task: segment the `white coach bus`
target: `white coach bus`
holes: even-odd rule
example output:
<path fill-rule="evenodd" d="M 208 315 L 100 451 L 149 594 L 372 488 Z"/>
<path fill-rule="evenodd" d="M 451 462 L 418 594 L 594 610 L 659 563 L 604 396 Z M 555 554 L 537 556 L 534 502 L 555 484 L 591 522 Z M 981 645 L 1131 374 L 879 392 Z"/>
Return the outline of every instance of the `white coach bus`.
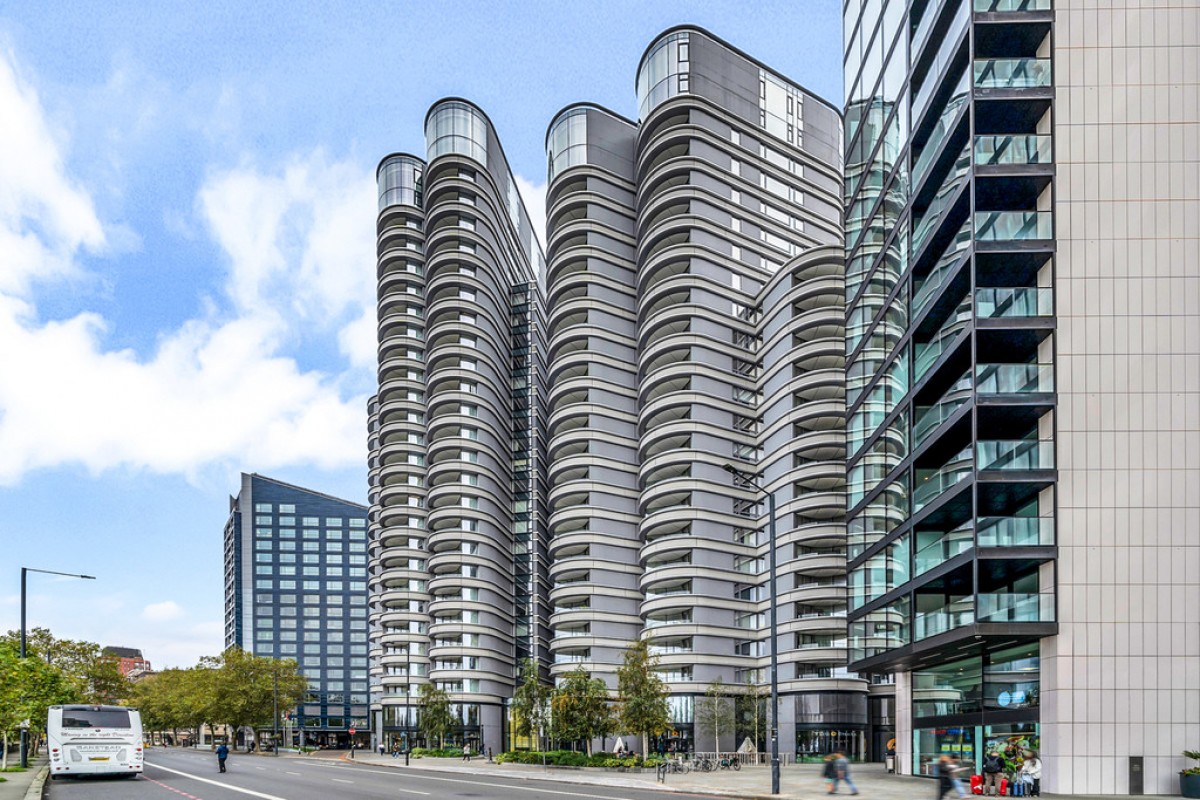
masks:
<path fill-rule="evenodd" d="M 60 776 L 91 775 L 121 775 L 132 776 L 143 772 L 143 735 L 140 713 L 135 709 L 117 706 L 99 705 L 62 705 L 49 707 L 47 733 L 51 780 Z"/>

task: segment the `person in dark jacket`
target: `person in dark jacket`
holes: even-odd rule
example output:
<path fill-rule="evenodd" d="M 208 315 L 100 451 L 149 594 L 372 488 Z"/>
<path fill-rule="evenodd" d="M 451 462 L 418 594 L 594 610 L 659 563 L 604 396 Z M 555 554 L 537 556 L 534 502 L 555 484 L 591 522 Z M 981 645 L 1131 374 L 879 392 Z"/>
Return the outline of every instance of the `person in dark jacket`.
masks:
<path fill-rule="evenodd" d="M 998 796 L 1001 792 L 1001 780 L 1005 766 L 1004 761 L 995 748 L 991 748 L 984 759 L 982 767 L 983 779 L 983 795 L 994 795 Z"/>
<path fill-rule="evenodd" d="M 227 770 L 226 767 L 226 763 L 229 753 L 229 749 L 226 744 L 222 743 L 215 750 L 219 766 L 219 772 L 224 774 Z"/>
<path fill-rule="evenodd" d="M 967 796 L 966 791 L 961 782 L 957 777 L 959 769 L 958 764 L 948 755 L 942 755 L 936 763 L 934 769 L 934 774 L 938 781 L 939 793 L 936 797 L 940 800 L 950 791 L 955 791 L 959 800 L 963 800 Z"/>
<path fill-rule="evenodd" d="M 822 776 L 826 780 L 827 788 L 827 793 L 833 794 L 837 775 L 834 757 L 832 754 L 825 756 Z"/>

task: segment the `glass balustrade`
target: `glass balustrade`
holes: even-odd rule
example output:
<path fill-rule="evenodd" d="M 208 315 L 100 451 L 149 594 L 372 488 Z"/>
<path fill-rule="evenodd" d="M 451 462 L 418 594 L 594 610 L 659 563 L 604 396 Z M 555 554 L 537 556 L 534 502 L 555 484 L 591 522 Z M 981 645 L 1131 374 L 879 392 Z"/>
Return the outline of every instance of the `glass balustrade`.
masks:
<path fill-rule="evenodd" d="M 915 469 L 915 483 L 912 499 L 914 513 L 919 510 L 972 473 L 972 462 L 973 452 L 971 447 L 967 447 L 939 469 Z"/>
<path fill-rule="evenodd" d="M 969 96 L 969 73 L 964 69 L 951 97 L 944 108 L 934 129 L 922 149 L 912 171 L 912 186 L 919 186 L 952 129 L 952 125 Z"/>
<path fill-rule="evenodd" d="M 1045 287 L 984 287 L 976 289 L 976 316 L 980 318 L 1026 318 L 1052 316 L 1054 295 L 1053 289 Z"/>
<path fill-rule="evenodd" d="M 941 43 L 934 58 L 925 73 L 925 78 L 913 97 L 911 118 L 915 123 L 922 118 L 936 92 L 936 88 L 942 83 L 936 77 L 944 74 L 954 57 L 959 52 L 963 34 L 972 20 L 969 7 L 964 4 L 957 4 L 954 17 L 950 24 L 940 36 Z M 910 59 L 914 61 L 919 58 L 926 45 L 926 39 L 933 26 L 933 21 L 939 14 L 941 3 L 930 2 L 926 6 L 926 13 L 911 40 Z"/>
<path fill-rule="evenodd" d="M 1054 364 L 1034 363 L 1032 364 L 979 364 L 976 368 L 976 385 L 979 394 L 1014 394 L 1049 393 L 1054 391 Z"/>
<path fill-rule="evenodd" d="M 966 220 L 963 225 L 937 263 L 925 278 L 916 283 L 911 318 L 915 319 L 924 309 L 929 301 L 935 297 L 938 291 L 950 278 L 956 270 L 962 258 L 969 248 L 972 236 L 970 220 Z"/>
<path fill-rule="evenodd" d="M 1030 547 L 1054 545 L 1055 540 L 1054 517 L 986 517 L 980 519 L 978 525 L 978 547 Z"/>
<path fill-rule="evenodd" d="M 975 162 L 977 166 L 1052 164 L 1052 137 L 1048 135 L 982 135 L 975 138 Z"/>
<path fill-rule="evenodd" d="M 913 382 L 919 380 L 946 350 L 950 348 L 971 318 L 971 303 L 968 295 L 935 336 L 928 343 L 915 343 L 914 351 Z"/>
<path fill-rule="evenodd" d="M 974 0 L 974 11 L 984 13 L 1046 11 L 1051 10 L 1052 6 L 1051 0 Z"/>
<path fill-rule="evenodd" d="M 1050 440 L 1038 440 L 981 440 L 977 442 L 978 450 L 978 469 L 983 470 L 1042 470 L 1054 468 L 1054 442 Z"/>
<path fill-rule="evenodd" d="M 1009 593 L 981 593 L 977 595 L 977 621 L 992 623 L 1019 622 L 1053 622 L 1055 617 L 1055 597 L 1053 592 L 1027 593 Z"/>
<path fill-rule="evenodd" d="M 910 253 L 914 255 L 919 254 L 928 239 L 937 228 L 941 219 L 950 206 L 958 191 L 970 176 L 970 145 L 968 144 L 956 159 L 954 166 L 932 201 L 915 224 Z"/>
<path fill-rule="evenodd" d="M 1053 212 L 1029 211 L 991 211 L 975 213 L 975 232 L 977 241 L 1013 241 L 1044 240 L 1053 239 Z"/>
<path fill-rule="evenodd" d="M 1017 59 L 998 59 L 976 60 L 974 64 L 975 87 L 979 88 L 998 89 L 1010 89 L 1048 87 L 1052 85 L 1051 59 L 1027 58 Z"/>
<path fill-rule="evenodd" d="M 951 531 L 939 534 L 922 531 L 917 532 L 918 541 L 937 534 L 937 539 L 921 547 L 914 555 L 914 575 L 920 575 L 961 553 L 971 549 L 974 545 L 974 531 L 969 523 Z"/>
<path fill-rule="evenodd" d="M 914 639 L 921 639 L 971 624 L 975 621 L 975 613 L 971 608 L 960 609 L 952 605 L 940 610 L 916 614 L 914 622 Z"/>
<path fill-rule="evenodd" d="M 939 426 L 971 398 L 971 384 L 968 373 L 962 376 L 946 393 L 938 402 L 931 406 L 916 406 L 912 433 L 913 447 L 919 446 L 926 436 Z"/>

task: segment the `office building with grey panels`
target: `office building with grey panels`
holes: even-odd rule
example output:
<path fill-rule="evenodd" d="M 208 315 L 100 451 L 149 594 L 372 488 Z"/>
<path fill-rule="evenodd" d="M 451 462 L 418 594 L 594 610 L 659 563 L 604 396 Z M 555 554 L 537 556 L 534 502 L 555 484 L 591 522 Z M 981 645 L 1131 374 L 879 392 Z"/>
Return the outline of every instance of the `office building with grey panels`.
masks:
<path fill-rule="evenodd" d="M 371 612 L 377 731 L 385 745 L 422 745 L 417 697 L 423 682 L 448 692 L 460 724 L 447 741 L 500 751 L 507 749 L 506 710 L 522 663 L 529 658 L 544 675 L 549 635 L 545 521 L 545 476 L 543 430 L 545 379 L 544 259 L 496 133 L 485 113 L 465 100 L 449 99 L 436 103 L 427 114 L 425 156 L 398 154 L 386 157 L 378 169 L 379 389 L 370 408 L 372 541 Z"/>
<path fill-rule="evenodd" d="M 1015 767 L 1029 750 L 1041 751 L 1044 792 L 1090 794 L 1175 794 L 1184 750 L 1200 733 L 1200 647 L 1194 610 L 1200 606 L 1200 544 L 1194 522 L 1200 491 L 1200 291 L 1198 157 L 1200 8 L 1193 4 L 1097 4 L 1074 0 L 851 0 L 845 6 L 848 509 L 851 669 L 896 673 L 897 764 L 903 773 L 929 774 L 938 756 L 951 753 L 973 768 L 995 746 Z"/>
<path fill-rule="evenodd" d="M 225 579 L 225 644 L 259 656 L 296 660 L 310 684 L 310 694 L 291 716 L 292 743 L 345 747 L 353 737 L 361 745 L 368 741 L 369 707 L 367 603 L 367 507 L 260 475 L 242 473 L 240 493 L 230 499 L 230 515 L 224 531 Z"/>

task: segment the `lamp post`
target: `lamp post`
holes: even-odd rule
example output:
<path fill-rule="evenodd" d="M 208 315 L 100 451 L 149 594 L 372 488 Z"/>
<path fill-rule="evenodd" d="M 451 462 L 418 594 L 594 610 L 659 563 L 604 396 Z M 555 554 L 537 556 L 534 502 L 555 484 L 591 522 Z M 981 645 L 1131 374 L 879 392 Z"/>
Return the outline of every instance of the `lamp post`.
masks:
<path fill-rule="evenodd" d="M 24 660 L 27 655 L 26 609 L 26 597 L 27 573 L 31 572 L 94 580 L 94 576 L 22 567 L 21 572 L 20 609 L 20 632 L 19 659 Z M 21 727 L 20 736 L 20 766 L 24 769 L 28 768 L 28 725 Z"/>
<path fill-rule="evenodd" d="M 770 690 L 771 726 L 769 731 L 771 751 L 771 794 L 780 794 L 780 762 L 778 738 L 779 734 L 777 611 L 776 575 L 777 571 L 776 534 L 776 507 L 774 494 L 760 485 L 753 477 L 727 463 L 722 467 L 741 482 L 767 498 L 768 504 L 769 574 L 770 640 Z"/>
<path fill-rule="evenodd" d="M 278 671 L 279 665 L 277 660 L 273 664 L 273 756 L 278 757 L 280 744 L 279 725 L 278 698 Z"/>

